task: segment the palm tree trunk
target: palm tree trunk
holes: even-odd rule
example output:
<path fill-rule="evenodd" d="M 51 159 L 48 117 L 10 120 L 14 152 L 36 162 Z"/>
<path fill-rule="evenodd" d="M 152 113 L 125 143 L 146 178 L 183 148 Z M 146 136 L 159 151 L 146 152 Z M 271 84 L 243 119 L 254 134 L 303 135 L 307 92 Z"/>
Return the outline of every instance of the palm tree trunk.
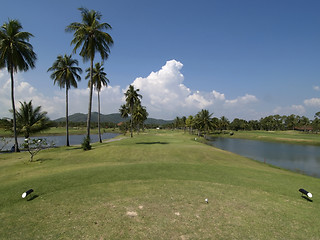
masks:
<path fill-rule="evenodd" d="M 100 95 L 98 90 L 98 128 L 99 140 L 101 144 L 102 142 L 100 128 Z"/>
<path fill-rule="evenodd" d="M 133 115 L 132 117 L 133 113 L 133 107 L 131 104 L 130 109 L 131 114 L 130 119 L 130 127 L 131 139 L 133 136 Z"/>
<path fill-rule="evenodd" d="M 68 123 L 68 88 L 66 85 L 66 146 L 70 146 L 69 142 L 69 138 Z"/>
<path fill-rule="evenodd" d="M 92 101 L 93 87 L 93 83 L 92 85 L 93 79 L 92 81 L 93 75 L 93 58 L 91 58 L 90 75 L 90 84 L 89 88 L 90 86 L 89 101 L 88 111 L 87 122 L 87 137 L 90 141 L 90 132 L 91 116 Z"/>
<path fill-rule="evenodd" d="M 13 68 L 12 66 L 10 71 L 11 77 L 11 98 L 12 102 L 13 116 L 13 127 L 14 135 L 15 147 L 14 145 L 15 149 L 15 152 L 17 152 L 19 151 L 17 138 L 16 123 L 16 112 L 15 108 L 14 93 L 14 83 L 13 72 Z"/>

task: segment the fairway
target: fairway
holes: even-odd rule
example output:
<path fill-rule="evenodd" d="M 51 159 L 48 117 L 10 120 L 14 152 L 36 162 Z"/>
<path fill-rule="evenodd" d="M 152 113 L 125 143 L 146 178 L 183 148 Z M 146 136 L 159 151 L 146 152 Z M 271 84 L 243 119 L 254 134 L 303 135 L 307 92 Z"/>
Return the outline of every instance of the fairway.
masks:
<path fill-rule="evenodd" d="M 122 140 L 93 144 L 93 150 L 85 152 L 78 147 L 64 147 L 41 151 L 35 158 L 35 162 L 29 163 L 29 156 L 27 152 L 7 154 L 0 154 L 0 239 L 320 239 L 319 221 L 319 200 L 320 180 L 277 168 L 208 146 L 195 140 L 194 136 L 176 131 L 151 131 L 132 137 L 118 136 Z M 305 188 L 313 194 L 312 202 L 302 198 L 298 188 Z M 22 199 L 21 194 L 31 188 L 35 191 L 26 199 Z"/>

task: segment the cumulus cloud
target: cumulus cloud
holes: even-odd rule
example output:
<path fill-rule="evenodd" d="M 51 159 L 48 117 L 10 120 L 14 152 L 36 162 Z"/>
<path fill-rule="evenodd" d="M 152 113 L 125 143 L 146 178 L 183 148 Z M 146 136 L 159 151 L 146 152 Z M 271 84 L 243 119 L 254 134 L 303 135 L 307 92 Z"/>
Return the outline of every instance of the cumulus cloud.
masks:
<path fill-rule="evenodd" d="M 152 72 L 146 77 L 139 77 L 134 80 L 133 85 L 140 90 L 140 92 L 143 96 L 143 103 L 147 108 L 151 116 L 156 117 L 163 117 L 168 119 L 172 119 L 176 116 L 189 115 L 193 115 L 202 109 L 207 109 L 216 114 L 223 115 L 232 115 L 241 112 L 241 116 L 248 117 L 249 114 L 251 117 L 254 110 L 250 108 L 254 103 L 258 102 L 258 99 L 253 95 L 246 94 L 235 99 L 226 99 L 225 94 L 219 92 L 215 90 L 208 92 L 193 91 L 183 84 L 184 78 L 183 74 L 181 72 L 183 65 L 181 62 L 174 60 L 169 60 L 158 72 Z"/>
<path fill-rule="evenodd" d="M 20 102 L 24 101 L 28 102 L 32 100 L 34 105 L 41 106 L 43 111 L 52 112 L 57 112 L 59 115 L 59 108 L 56 108 L 56 102 L 60 100 L 59 98 L 56 98 L 54 102 L 51 97 L 48 97 L 39 92 L 36 88 L 32 86 L 27 82 L 23 80 L 20 74 L 15 74 L 15 104 L 16 108 L 20 108 Z M 0 84 L 2 87 L 0 90 L 0 104 L 1 102 L 0 115 L 2 117 L 11 117 L 11 113 L 9 113 L 9 109 L 12 109 L 11 96 L 11 81 L 10 76 L 6 72 L 2 71 L 0 74 Z"/>
<path fill-rule="evenodd" d="M 320 107 L 320 98 L 310 98 L 312 99 L 308 99 L 304 100 L 304 104 L 309 107 Z"/>
<path fill-rule="evenodd" d="M 152 72 L 147 77 L 138 77 L 132 83 L 136 88 L 141 89 L 139 93 L 143 96 L 142 103 L 146 107 L 150 117 L 168 119 L 173 119 L 177 116 L 185 116 L 194 115 L 202 109 L 207 109 L 217 117 L 225 116 L 232 120 L 235 117 L 247 119 L 257 119 L 261 116 L 261 112 L 257 111 L 260 102 L 257 97 L 251 94 L 247 94 L 233 98 L 228 98 L 225 94 L 215 90 L 205 91 L 199 91 L 196 89 L 191 89 L 184 84 L 184 77 L 181 71 L 183 64 L 175 60 L 169 60 L 158 71 Z M 43 94 L 34 86 L 23 80 L 22 75 L 15 75 L 16 85 L 15 99 L 18 107 L 20 101 L 28 101 L 32 99 L 34 104 L 42 106 L 43 110 L 47 111 L 50 118 L 54 119 L 65 115 L 65 89 L 59 90 L 58 86 L 51 92 L 51 96 Z M 113 113 L 117 113 L 120 105 L 124 103 L 124 93 L 127 89 L 123 89 L 119 86 L 109 86 L 101 90 L 101 112 L 104 114 Z M 87 89 L 71 89 L 69 92 L 69 114 L 78 113 L 76 112 L 87 113 L 89 90 Z M 11 108 L 10 91 L 10 76 L 6 73 L 0 70 L 0 84 L 2 87 L 0 91 L 0 117 L 11 116 L 7 110 Z M 92 111 L 97 111 L 97 95 L 95 91 L 93 98 L 93 102 Z M 302 108 L 292 106 L 291 109 L 302 112 Z M 287 109 L 280 109 L 280 108 L 276 111 L 282 111 Z"/>
<path fill-rule="evenodd" d="M 15 75 L 15 102 L 16 108 L 20 107 L 20 102 L 32 100 L 33 104 L 37 106 L 42 106 L 42 110 L 48 112 L 48 116 L 52 119 L 54 119 L 65 116 L 65 90 L 57 87 L 53 92 L 52 96 L 45 95 L 36 88 L 24 80 L 19 73 Z M 101 112 L 106 113 L 113 113 L 118 112 L 119 106 L 121 105 L 123 93 L 120 88 L 120 86 L 109 86 L 105 88 L 102 88 L 100 95 L 101 101 Z M 11 113 L 8 110 L 12 108 L 11 103 L 11 82 L 10 77 L 5 71 L 0 71 L 0 94 L 0 117 L 11 117 Z M 69 89 L 69 114 L 78 113 L 86 113 L 87 111 L 89 94 L 89 89 Z M 92 111 L 97 111 L 97 93 L 95 92 L 93 96 L 93 102 Z"/>

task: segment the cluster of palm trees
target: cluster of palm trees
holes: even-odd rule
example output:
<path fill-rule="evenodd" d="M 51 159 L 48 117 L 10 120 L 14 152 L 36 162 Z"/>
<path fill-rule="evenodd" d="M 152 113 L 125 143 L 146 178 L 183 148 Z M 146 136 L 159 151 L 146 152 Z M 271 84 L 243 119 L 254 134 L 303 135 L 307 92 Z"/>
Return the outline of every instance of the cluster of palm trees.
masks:
<path fill-rule="evenodd" d="M 148 115 L 146 108 L 146 107 L 142 106 L 141 103 L 142 95 L 139 94 L 139 89 L 135 89 L 133 85 L 130 85 L 128 89 L 125 94 L 124 93 L 126 99 L 126 103 L 122 105 L 121 106 L 119 110 L 120 113 L 123 118 L 127 118 L 130 114 L 130 134 L 132 138 L 133 136 L 133 131 L 134 123 L 138 128 L 138 132 L 140 128 L 140 124 L 144 124 L 142 123 L 147 119 Z"/>
<path fill-rule="evenodd" d="M 210 131 L 211 130 L 213 130 L 215 125 L 212 117 L 213 113 L 210 114 L 209 110 L 203 109 L 200 111 L 194 116 L 190 115 L 187 119 L 185 116 L 181 118 L 177 117 L 175 119 L 173 123 L 174 128 L 178 128 L 189 129 L 190 134 L 191 132 L 192 134 L 194 130 L 197 130 L 197 134 L 200 136 L 202 133 L 205 137 Z"/>
<path fill-rule="evenodd" d="M 182 129 L 189 129 L 190 133 L 194 130 L 198 130 L 198 134 L 207 134 L 211 130 L 217 131 L 230 130 L 234 131 L 243 130 L 263 130 L 267 131 L 296 130 L 307 131 L 320 132 L 320 112 L 316 112 L 314 120 L 311 120 L 306 117 L 292 114 L 288 116 L 272 115 L 262 118 L 259 120 L 247 120 L 236 118 L 230 121 L 224 116 L 220 118 L 212 117 L 208 110 L 202 110 L 194 116 L 190 115 L 187 119 L 184 115 L 184 117 L 176 117 L 173 123 L 172 127 Z"/>
<path fill-rule="evenodd" d="M 72 32 L 74 37 L 70 44 L 74 45 L 73 53 L 80 49 L 79 55 L 83 58 L 84 62 L 90 61 L 90 68 L 87 69 L 88 74 L 86 79 L 90 79 L 88 83 L 90 91 L 87 124 L 87 138 L 90 139 L 90 130 L 93 88 L 94 86 L 98 92 L 98 100 L 100 100 L 99 93 L 103 85 L 106 86 L 109 81 L 106 77 L 106 73 L 104 72 L 103 63 L 96 63 L 94 68 L 94 61 L 96 53 L 100 54 L 102 61 L 108 59 L 110 48 L 113 44 L 113 39 L 106 31 L 112 29 L 109 24 L 100 22 L 102 15 L 98 12 L 93 10 L 89 10 L 85 8 L 79 8 L 82 18 L 82 22 L 73 22 L 64 29 L 68 32 Z M 0 32 L 0 69 L 6 68 L 10 74 L 11 78 L 11 97 L 13 117 L 13 129 L 15 141 L 15 151 L 18 151 L 16 116 L 14 93 L 14 73 L 21 71 L 26 71 L 30 68 L 34 68 L 37 57 L 33 50 L 33 46 L 29 43 L 30 38 L 34 36 L 31 33 L 22 31 L 22 24 L 17 20 L 9 20 L 2 25 Z M 66 89 L 66 145 L 69 146 L 68 127 L 68 90 L 72 87 L 77 87 L 77 81 L 81 80 L 80 74 L 82 73 L 82 69 L 78 67 L 78 61 L 72 58 L 72 55 L 59 55 L 48 71 L 52 71 L 51 77 L 60 87 Z M 100 114 L 100 102 L 99 104 L 99 116 Z"/>

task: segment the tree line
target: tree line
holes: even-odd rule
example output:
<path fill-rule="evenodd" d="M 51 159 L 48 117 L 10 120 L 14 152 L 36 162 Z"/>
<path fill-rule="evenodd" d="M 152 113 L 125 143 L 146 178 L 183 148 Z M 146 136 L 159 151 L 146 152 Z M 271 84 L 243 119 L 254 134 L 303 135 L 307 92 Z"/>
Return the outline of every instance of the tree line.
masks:
<path fill-rule="evenodd" d="M 230 121 L 224 116 L 219 118 L 211 116 L 214 114 L 210 114 L 208 110 L 203 109 L 194 116 L 192 114 L 188 117 L 176 117 L 173 123 L 167 126 L 172 128 L 187 129 L 191 132 L 196 131 L 200 134 L 205 134 L 211 131 L 218 131 L 229 130 L 233 131 L 244 130 L 259 130 L 272 131 L 293 130 L 319 132 L 320 130 L 320 112 L 317 112 L 314 116 L 313 121 L 306 117 L 292 114 L 288 116 L 284 115 L 272 115 L 264 117 L 259 120 L 247 120 L 236 118 Z"/>

